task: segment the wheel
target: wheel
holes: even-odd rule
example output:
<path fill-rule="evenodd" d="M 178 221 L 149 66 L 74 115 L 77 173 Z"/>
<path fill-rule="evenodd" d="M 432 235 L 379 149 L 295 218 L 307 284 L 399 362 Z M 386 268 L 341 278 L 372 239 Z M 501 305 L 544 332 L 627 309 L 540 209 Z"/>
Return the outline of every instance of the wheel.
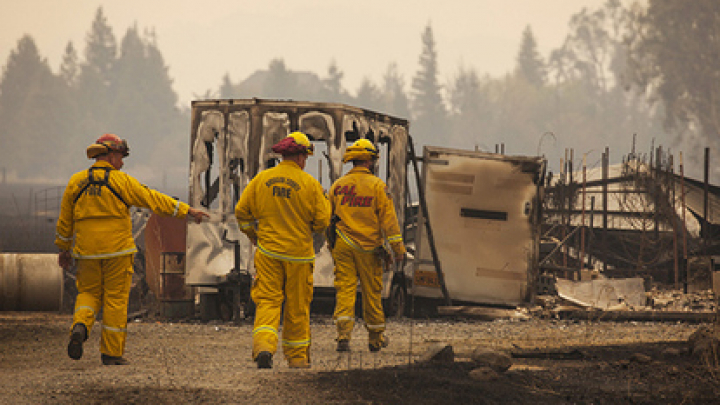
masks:
<path fill-rule="evenodd" d="M 405 289 L 400 283 L 396 283 L 392 285 L 389 298 L 386 312 L 389 317 L 397 318 L 405 316 L 407 305 L 407 293 Z"/>
<path fill-rule="evenodd" d="M 234 319 L 234 315 L 233 310 L 232 303 L 222 298 L 219 303 L 219 318 L 224 322 L 228 322 Z"/>

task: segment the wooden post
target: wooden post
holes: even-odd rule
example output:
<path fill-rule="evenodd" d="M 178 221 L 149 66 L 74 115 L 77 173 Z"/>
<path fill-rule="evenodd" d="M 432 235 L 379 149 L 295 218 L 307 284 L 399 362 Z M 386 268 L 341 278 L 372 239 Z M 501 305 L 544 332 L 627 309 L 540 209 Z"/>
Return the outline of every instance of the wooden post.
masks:
<path fill-rule="evenodd" d="M 606 253 L 608 249 L 608 238 L 607 234 L 608 222 L 608 187 L 607 183 L 609 175 L 609 149 L 607 146 L 603 155 L 602 164 L 602 177 L 603 181 L 602 186 L 602 211 L 603 209 L 602 218 L 602 243 L 603 249 Z M 607 271 L 607 262 L 603 260 L 603 271 Z"/>

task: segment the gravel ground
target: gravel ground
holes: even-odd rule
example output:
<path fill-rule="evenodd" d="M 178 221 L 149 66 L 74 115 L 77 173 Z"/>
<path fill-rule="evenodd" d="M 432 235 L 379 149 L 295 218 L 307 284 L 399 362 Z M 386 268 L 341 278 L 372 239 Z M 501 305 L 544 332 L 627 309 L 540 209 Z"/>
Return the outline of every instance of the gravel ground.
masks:
<path fill-rule="evenodd" d="M 65 353 L 71 316 L 46 313 L 0 312 L 0 402 L 11 404 L 49 404 L 60 403 L 121 404 L 212 403 L 333 404 L 462 403 L 495 404 L 515 403 L 554 404 L 665 404 L 720 403 L 720 380 L 714 370 L 702 365 L 687 352 L 687 339 L 700 325 L 677 323 L 595 322 L 534 319 L 523 321 L 496 320 L 491 322 L 458 319 L 388 320 L 389 347 L 379 353 L 368 353 L 365 330 L 356 325 L 351 354 L 335 353 L 334 326 L 329 315 L 312 315 L 312 369 L 299 371 L 288 369 L 279 352 L 272 370 L 258 370 L 250 358 L 252 324 L 182 322 L 174 323 L 146 319 L 130 323 L 126 355 L 131 365 L 116 367 L 101 366 L 99 351 L 99 328 L 95 328 L 85 346 L 85 356 L 79 361 L 70 360 Z M 581 355 L 564 358 L 512 358 L 513 366 L 504 373 L 493 373 L 487 378 L 477 378 L 472 371 L 476 366 L 469 357 L 479 345 L 502 352 L 572 353 Z M 456 361 L 443 364 L 423 364 L 416 362 L 429 347 L 439 343 L 452 345 Z"/>

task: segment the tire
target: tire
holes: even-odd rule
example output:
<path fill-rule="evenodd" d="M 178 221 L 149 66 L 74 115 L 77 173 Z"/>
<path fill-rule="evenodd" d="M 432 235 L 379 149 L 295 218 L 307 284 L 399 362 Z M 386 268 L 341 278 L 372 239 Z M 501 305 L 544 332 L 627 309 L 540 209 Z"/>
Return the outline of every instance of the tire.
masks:
<path fill-rule="evenodd" d="M 222 298 L 219 303 L 219 318 L 224 322 L 228 322 L 233 320 L 234 316 L 233 308 L 232 303 Z"/>
<path fill-rule="evenodd" d="M 407 293 L 405 289 L 400 283 L 396 283 L 392 285 L 388 302 L 386 313 L 387 316 L 393 318 L 397 318 L 405 316 L 407 311 Z"/>

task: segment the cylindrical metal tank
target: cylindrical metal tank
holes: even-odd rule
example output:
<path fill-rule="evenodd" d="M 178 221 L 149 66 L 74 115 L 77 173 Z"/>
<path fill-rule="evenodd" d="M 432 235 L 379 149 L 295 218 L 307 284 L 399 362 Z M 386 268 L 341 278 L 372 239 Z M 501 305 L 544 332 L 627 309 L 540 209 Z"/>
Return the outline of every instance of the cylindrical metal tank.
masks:
<path fill-rule="evenodd" d="M 58 254 L 8 253 L 0 253 L 0 311 L 61 311 L 64 289 L 64 278 L 63 271 L 57 263 Z"/>

